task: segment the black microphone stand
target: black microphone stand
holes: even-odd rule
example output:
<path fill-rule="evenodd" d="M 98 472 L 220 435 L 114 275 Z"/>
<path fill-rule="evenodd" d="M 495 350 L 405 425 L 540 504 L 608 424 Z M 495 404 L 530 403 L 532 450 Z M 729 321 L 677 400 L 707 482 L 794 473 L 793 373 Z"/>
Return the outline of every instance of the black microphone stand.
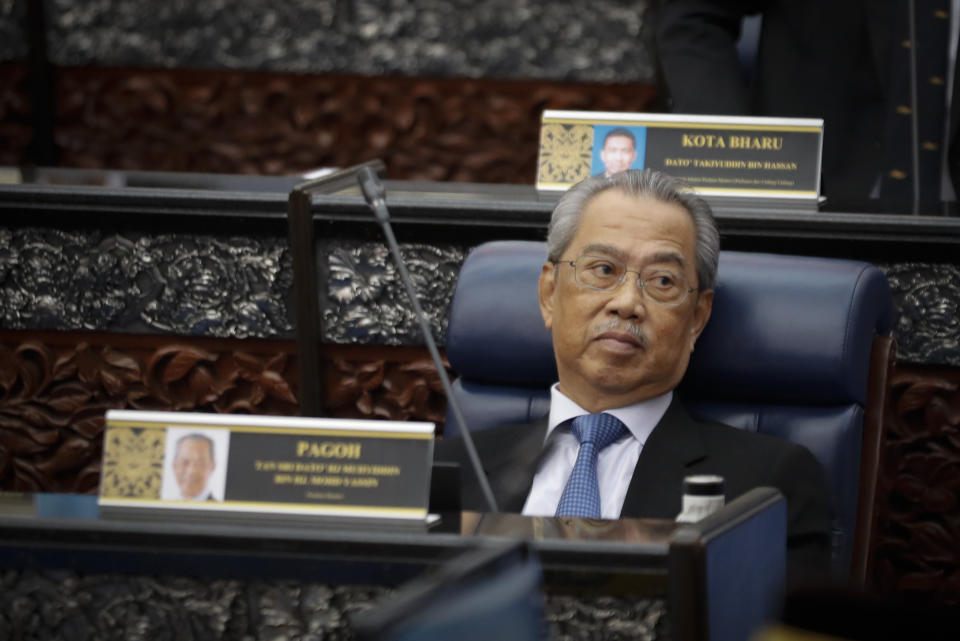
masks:
<path fill-rule="evenodd" d="M 385 201 L 385 189 L 375 172 L 370 167 L 364 167 L 358 174 L 357 178 L 364 197 L 382 227 L 392 254 L 412 304 L 430 354 L 440 377 L 450 406 L 460 427 L 467 453 L 490 512 L 499 512 L 494 496 L 485 475 L 468 427 L 460 406 L 453 392 L 452 386 L 435 343 L 427 318 L 420 305 L 414 286 L 402 257 L 389 220 L 389 213 Z"/>

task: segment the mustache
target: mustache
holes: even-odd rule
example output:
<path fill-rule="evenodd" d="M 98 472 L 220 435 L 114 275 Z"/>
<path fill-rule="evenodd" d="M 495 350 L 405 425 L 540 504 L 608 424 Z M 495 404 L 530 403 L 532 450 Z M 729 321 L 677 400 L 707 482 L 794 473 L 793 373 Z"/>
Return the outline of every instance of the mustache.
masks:
<path fill-rule="evenodd" d="M 601 324 L 595 328 L 592 333 L 594 338 L 610 331 L 628 333 L 637 340 L 641 347 L 646 348 L 648 347 L 649 342 L 641 327 L 633 323 L 612 319 Z"/>

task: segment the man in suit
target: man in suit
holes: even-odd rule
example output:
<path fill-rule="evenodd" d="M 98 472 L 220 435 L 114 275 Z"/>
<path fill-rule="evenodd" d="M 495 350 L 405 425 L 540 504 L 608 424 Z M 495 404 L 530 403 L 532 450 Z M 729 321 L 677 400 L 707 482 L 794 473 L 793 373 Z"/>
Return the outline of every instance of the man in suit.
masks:
<path fill-rule="evenodd" d="M 172 466 L 180 494 L 180 500 L 198 501 L 216 500 L 208 486 L 211 477 L 216 466 L 214 454 L 214 444 L 210 438 L 200 433 L 192 433 L 181 437 L 177 442 Z"/>
<path fill-rule="evenodd" d="M 683 478 L 693 474 L 718 474 L 724 477 L 728 501 L 759 485 L 776 486 L 787 496 L 790 565 L 825 569 L 829 562 L 829 520 L 825 486 L 818 464 L 806 448 L 718 424 L 695 421 L 686 411 L 674 391 L 685 372 L 696 341 L 710 317 L 719 253 L 719 235 L 709 206 L 669 176 L 649 170 L 631 170 L 608 177 L 591 177 L 574 186 L 561 198 L 552 215 L 548 235 L 548 258 L 538 279 L 539 303 L 545 326 L 551 330 L 559 380 L 552 388 L 550 414 L 534 424 L 504 426 L 475 433 L 478 454 L 502 510 L 530 515 L 583 515 L 609 519 L 624 517 L 675 518 L 680 511 Z M 602 423 L 616 425 L 611 443 L 593 443 L 598 504 L 592 514 L 569 509 L 568 502 L 584 450 L 582 417 L 602 415 Z M 468 463 L 458 438 L 439 442 L 435 459 Z M 464 475 L 463 500 L 465 509 L 483 509 L 482 495 L 469 474 Z"/>
<path fill-rule="evenodd" d="M 650 19 L 656 26 L 656 48 L 672 112 L 824 118 L 822 189 L 831 208 L 864 206 L 894 211 L 911 211 L 913 182 L 917 183 L 922 213 L 935 213 L 941 200 L 955 200 L 955 188 L 960 177 L 960 146 L 958 142 L 958 100 L 952 100 L 947 129 L 943 117 L 945 75 L 956 76 L 943 69 L 934 72 L 918 62 L 918 113 L 912 113 L 908 60 L 912 45 L 909 36 L 906 0 L 662 0 L 653 4 Z M 927 36 L 949 32 L 949 0 L 917 4 L 919 53 L 939 58 L 940 66 L 947 64 L 948 51 L 944 42 Z M 755 61 L 747 79 L 736 49 L 743 17 L 762 13 L 762 27 Z M 920 176 L 913 176 L 911 148 L 917 149 Z M 911 143 L 912 118 L 918 122 L 917 139 Z"/>

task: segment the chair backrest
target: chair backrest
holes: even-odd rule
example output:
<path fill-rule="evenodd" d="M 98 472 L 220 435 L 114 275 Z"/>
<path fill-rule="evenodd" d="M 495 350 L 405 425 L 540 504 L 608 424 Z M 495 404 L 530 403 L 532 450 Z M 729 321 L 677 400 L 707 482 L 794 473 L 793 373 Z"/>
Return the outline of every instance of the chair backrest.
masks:
<path fill-rule="evenodd" d="M 833 556 L 836 570 L 846 573 L 851 566 L 855 581 L 862 582 L 867 574 L 867 552 L 874 521 L 873 506 L 881 448 L 882 414 L 892 342 L 889 336 L 893 312 L 892 296 L 885 275 L 873 265 L 859 261 L 754 253 L 722 252 L 711 320 L 698 342 L 680 391 L 690 410 L 699 417 L 788 439 L 807 446 L 823 465 L 832 494 L 834 518 Z M 545 243 L 504 240 L 479 246 L 465 260 L 453 299 L 446 343 L 448 359 L 459 376 L 453 387 L 471 430 L 483 429 L 506 422 L 535 420 L 549 412 L 549 386 L 557 380 L 550 332 L 544 328 L 537 301 L 537 279 L 546 257 Z M 455 435 L 460 428 L 448 412 L 445 435 Z"/>

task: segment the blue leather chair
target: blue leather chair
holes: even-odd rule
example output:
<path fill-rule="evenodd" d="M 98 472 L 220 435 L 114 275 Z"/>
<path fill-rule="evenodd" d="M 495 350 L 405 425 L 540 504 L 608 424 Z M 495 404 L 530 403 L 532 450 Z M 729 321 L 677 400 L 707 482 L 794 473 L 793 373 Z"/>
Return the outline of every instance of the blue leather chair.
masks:
<path fill-rule="evenodd" d="M 857 261 L 754 253 L 722 252 L 712 317 L 696 348 L 680 391 L 693 414 L 743 428 L 786 438 L 808 447 L 823 465 L 832 494 L 834 566 L 839 575 L 851 573 L 855 582 L 863 584 L 869 572 L 868 554 L 874 523 L 874 501 L 881 450 L 883 409 L 894 345 L 890 334 L 893 312 L 892 296 L 885 275 L 873 265 Z M 549 386 L 557 379 L 550 333 L 544 328 L 537 302 L 537 279 L 547 254 L 544 243 L 507 240 L 479 246 L 466 258 L 453 299 L 445 348 L 452 367 L 460 376 L 453 386 L 471 430 L 479 430 L 510 421 L 531 421 L 549 412 Z M 455 435 L 460 428 L 449 412 L 444 435 Z"/>

